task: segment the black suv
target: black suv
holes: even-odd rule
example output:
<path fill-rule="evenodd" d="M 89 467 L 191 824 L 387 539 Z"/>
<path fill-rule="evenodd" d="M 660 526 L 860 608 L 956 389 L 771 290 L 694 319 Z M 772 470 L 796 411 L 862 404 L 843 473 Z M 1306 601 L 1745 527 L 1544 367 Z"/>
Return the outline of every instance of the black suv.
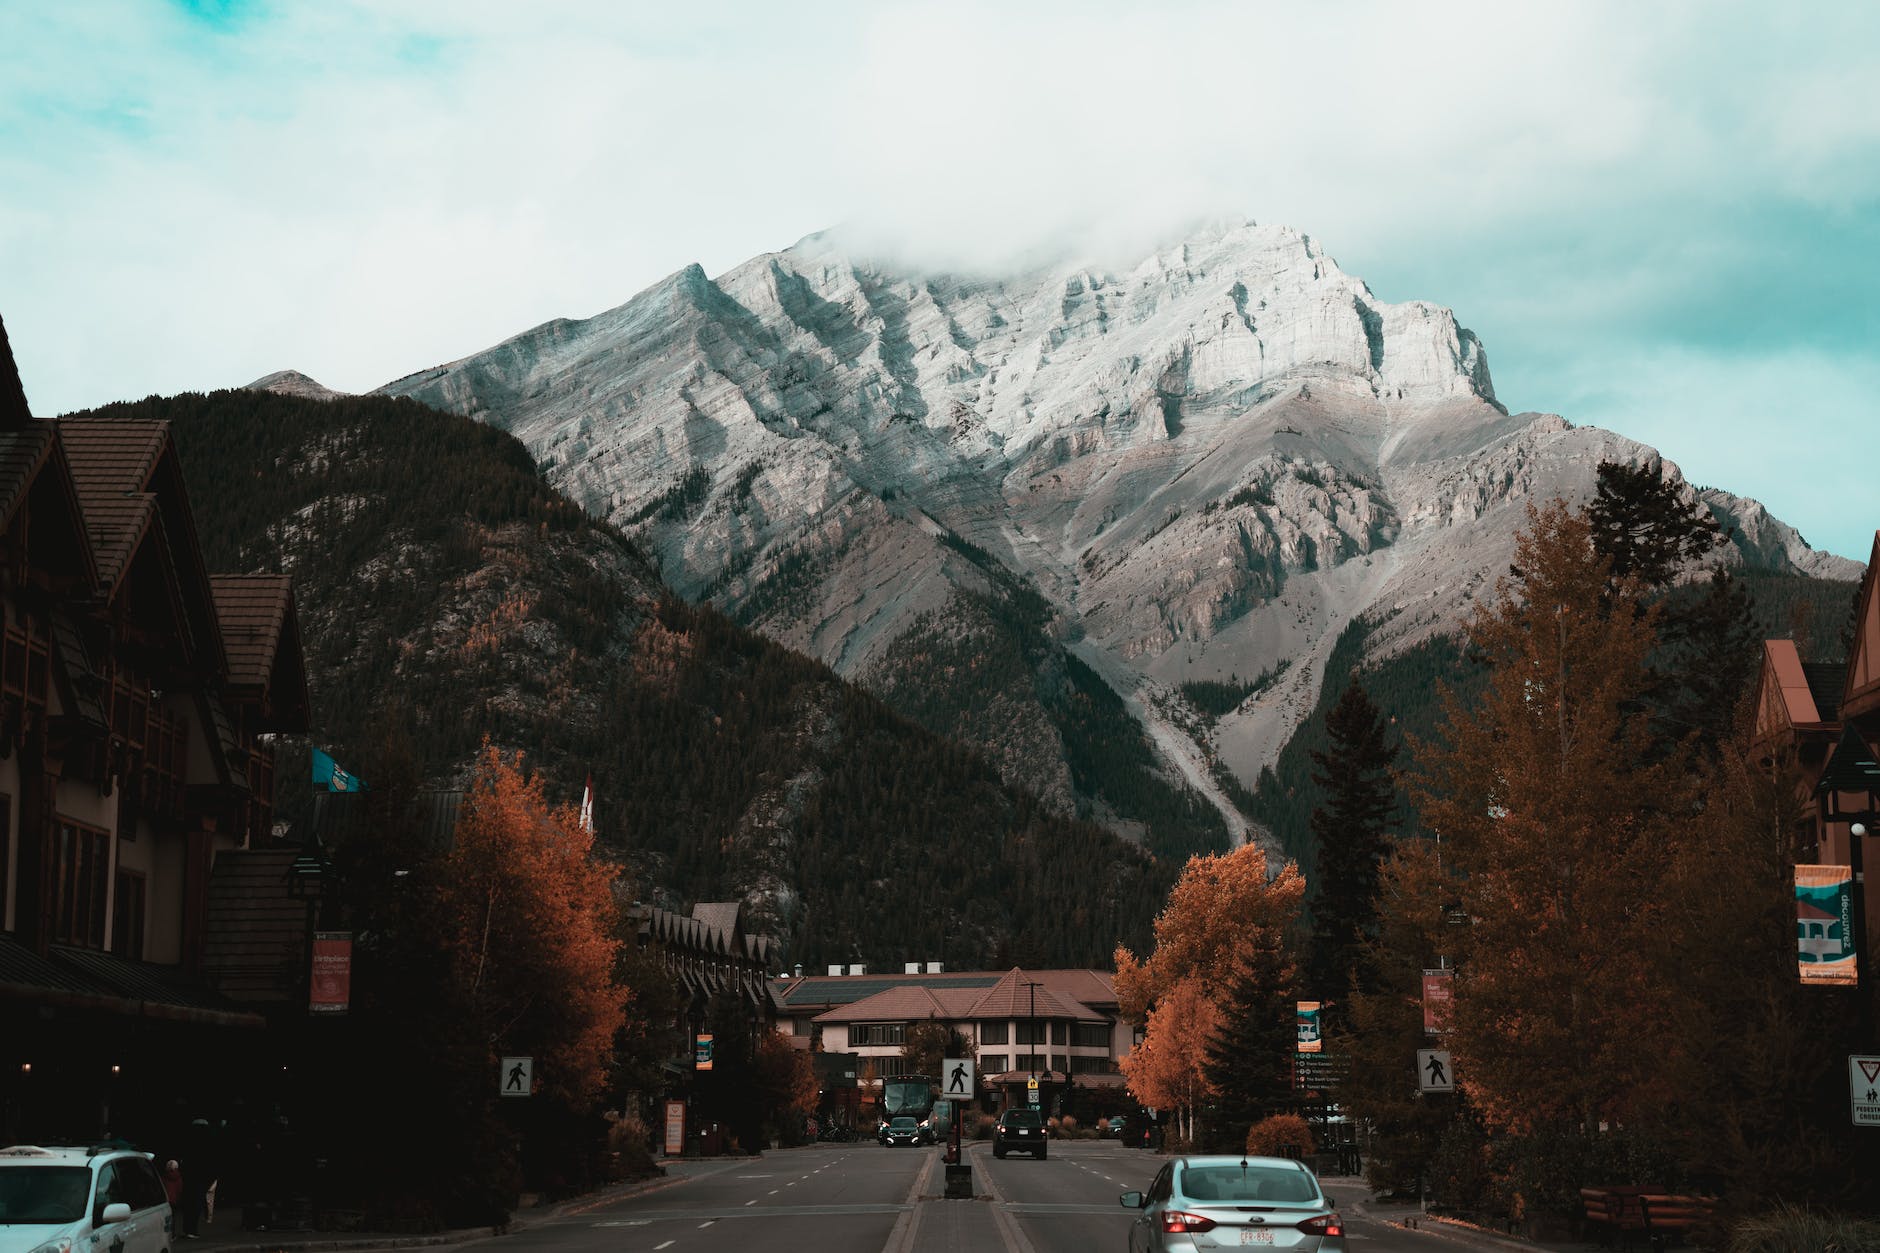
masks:
<path fill-rule="evenodd" d="M 1032 1152 L 1038 1159 L 1046 1159 L 1048 1134 L 1038 1110 L 1026 1108 L 1007 1109 L 999 1118 L 995 1127 L 993 1142 L 994 1157 L 1003 1158 L 1010 1151 Z"/>

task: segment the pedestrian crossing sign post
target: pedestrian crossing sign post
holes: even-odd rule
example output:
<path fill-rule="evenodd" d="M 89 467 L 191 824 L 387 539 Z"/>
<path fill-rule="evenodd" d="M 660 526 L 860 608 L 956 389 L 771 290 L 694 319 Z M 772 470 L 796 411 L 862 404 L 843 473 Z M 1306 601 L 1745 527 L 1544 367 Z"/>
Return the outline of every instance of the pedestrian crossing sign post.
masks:
<path fill-rule="evenodd" d="M 1454 1091 L 1453 1069 L 1449 1052 L 1442 1050 L 1418 1050 L 1417 1063 L 1419 1091 L 1425 1093 L 1446 1093 Z"/>
<path fill-rule="evenodd" d="M 499 1095 L 506 1097 L 529 1097 L 532 1092 L 533 1070 L 533 1057 L 502 1057 L 499 1075 Z"/>
<path fill-rule="evenodd" d="M 971 1102 L 976 1094 L 976 1062 L 972 1059 L 944 1058 L 941 1075 L 941 1098 L 958 1105 Z"/>
<path fill-rule="evenodd" d="M 1880 1126 L 1880 1056 L 1849 1055 L 1849 1070 L 1852 1121 L 1855 1126 Z"/>

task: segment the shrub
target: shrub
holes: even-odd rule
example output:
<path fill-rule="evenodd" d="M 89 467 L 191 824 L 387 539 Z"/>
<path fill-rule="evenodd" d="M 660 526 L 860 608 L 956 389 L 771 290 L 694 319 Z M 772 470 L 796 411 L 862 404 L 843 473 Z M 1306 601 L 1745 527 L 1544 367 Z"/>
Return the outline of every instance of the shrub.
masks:
<path fill-rule="evenodd" d="M 1880 1253 L 1880 1224 L 1804 1207 L 1783 1205 L 1772 1211 L 1743 1218 L 1733 1227 L 1726 1247 L 1729 1253 Z"/>
<path fill-rule="evenodd" d="M 974 1113 L 971 1129 L 971 1137 L 976 1140 L 991 1140 L 997 1120 L 995 1116 L 981 1112 Z"/>
<path fill-rule="evenodd" d="M 608 1145 L 620 1178 L 635 1179 L 659 1173 L 651 1149 L 651 1139 L 648 1127 L 638 1114 L 630 1111 L 618 1117 L 610 1111 L 607 1116 L 609 1124 L 607 1132 Z"/>
<path fill-rule="evenodd" d="M 1059 1119 L 1055 1120 L 1058 1134 L 1069 1135 L 1075 1132 L 1080 1125 L 1074 1115 L 1066 1114 Z"/>
<path fill-rule="evenodd" d="M 1301 1154 L 1314 1152 L 1316 1147 L 1310 1127 L 1305 1119 L 1295 1114 L 1280 1114 L 1267 1117 L 1253 1124 L 1247 1132 L 1245 1147 L 1247 1154 L 1262 1156 L 1282 1156 L 1285 1146 L 1293 1146 Z"/>

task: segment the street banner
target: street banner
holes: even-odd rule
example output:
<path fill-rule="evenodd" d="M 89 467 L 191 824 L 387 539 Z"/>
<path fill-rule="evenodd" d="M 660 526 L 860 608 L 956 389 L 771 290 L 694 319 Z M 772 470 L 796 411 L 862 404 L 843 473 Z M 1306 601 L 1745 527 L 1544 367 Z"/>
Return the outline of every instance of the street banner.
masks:
<path fill-rule="evenodd" d="M 1320 1023 L 1321 1001 L 1298 1001 L 1296 1005 L 1297 1019 L 1297 1054 L 1314 1054 L 1320 1052 L 1322 1045 Z"/>
<path fill-rule="evenodd" d="M 1426 1034 L 1439 1034 L 1449 1029 L 1449 1017 L 1453 996 L 1453 971 L 1444 969 L 1422 971 L 1423 1027 Z"/>
<path fill-rule="evenodd" d="M 350 932 L 321 932 L 314 933 L 309 980 L 309 1012 L 323 1014 L 345 1014 L 349 1011 L 350 966 L 352 951 L 352 936 Z"/>
<path fill-rule="evenodd" d="M 1797 951 L 1800 980 L 1806 985 L 1834 985 L 1851 986 L 1857 984 L 1857 960 L 1853 940 L 1853 884 L 1851 868 L 1844 865 L 1796 865 L 1795 877 Z"/>
<path fill-rule="evenodd" d="M 695 1071 L 711 1071 L 713 1067 L 713 1035 L 709 1033 L 699 1033 L 696 1038 L 695 1057 Z"/>
<path fill-rule="evenodd" d="M 682 1156 L 684 1147 L 685 1113 L 686 1106 L 684 1100 L 670 1099 L 665 1102 L 665 1128 L 664 1141 L 665 1155 L 671 1157 Z"/>

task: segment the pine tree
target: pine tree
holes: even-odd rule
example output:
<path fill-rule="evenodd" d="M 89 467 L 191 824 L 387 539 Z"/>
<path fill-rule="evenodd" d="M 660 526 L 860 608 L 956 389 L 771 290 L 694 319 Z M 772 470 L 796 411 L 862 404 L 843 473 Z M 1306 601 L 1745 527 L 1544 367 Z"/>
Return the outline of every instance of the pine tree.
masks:
<path fill-rule="evenodd" d="M 1317 872 L 1313 879 L 1311 903 L 1313 926 L 1304 993 L 1327 1002 L 1334 1017 L 1353 986 L 1368 986 L 1363 960 L 1364 944 L 1375 934 L 1378 870 L 1397 811 L 1394 782 L 1390 770 L 1399 748 L 1389 741 L 1387 722 L 1355 677 L 1327 717 L 1328 751 L 1311 753 L 1317 769 L 1312 778 L 1327 800 L 1311 814 L 1310 824 L 1317 847 Z"/>
<path fill-rule="evenodd" d="M 1706 755 L 1714 758 L 1728 742 L 1755 679 L 1761 654 L 1749 594 L 1727 571 L 1714 570 L 1701 595 L 1667 606 L 1662 627 L 1664 646 L 1654 665 L 1652 691 L 1659 720 L 1659 734 L 1667 740 L 1693 736 Z"/>
<path fill-rule="evenodd" d="M 1246 948 L 1221 1006 L 1219 1024 L 1206 1043 L 1204 1073 L 1216 1097 L 1221 1127 L 1234 1150 L 1243 1146 L 1249 1125 L 1286 1107 L 1292 1089 L 1292 1068 L 1297 1048 L 1295 972 L 1277 931 L 1260 931 Z"/>
<path fill-rule="evenodd" d="M 1679 486 L 1664 478 L 1661 464 L 1632 467 L 1616 462 L 1602 462 L 1597 469 L 1596 499 L 1587 508 L 1594 548 L 1609 559 L 1612 579 L 1636 578 L 1651 588 L 1666 586 L 1684 563 L 1706 554 L 1730 536 L 1695 498 L 1685 499 Z"/>

